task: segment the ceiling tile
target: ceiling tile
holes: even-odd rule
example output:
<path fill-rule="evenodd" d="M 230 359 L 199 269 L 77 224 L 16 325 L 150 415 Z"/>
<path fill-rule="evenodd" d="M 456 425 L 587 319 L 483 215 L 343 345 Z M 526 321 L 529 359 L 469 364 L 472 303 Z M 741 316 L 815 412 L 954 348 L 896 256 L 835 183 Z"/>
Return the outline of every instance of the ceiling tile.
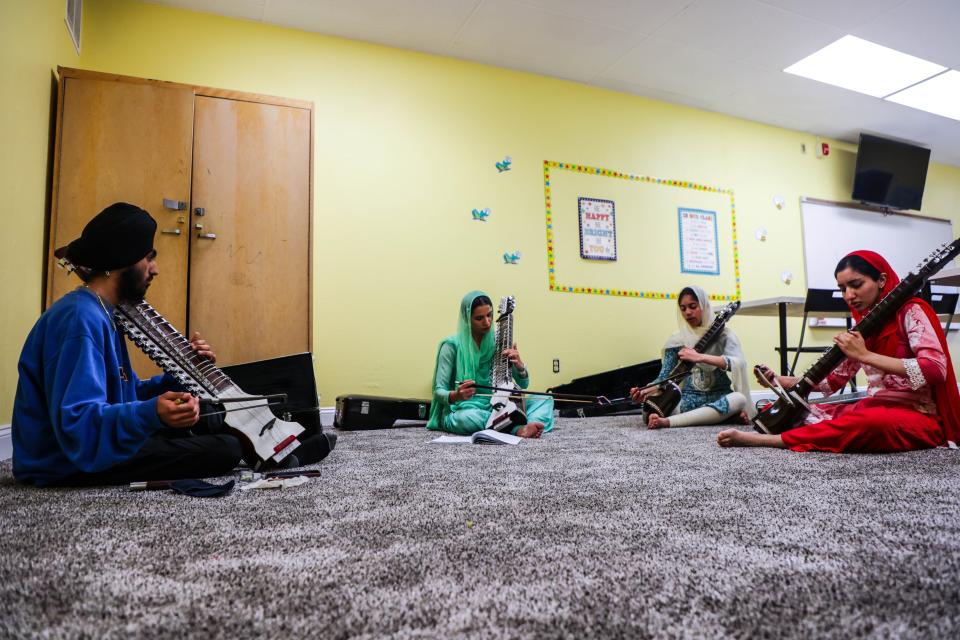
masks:
<path fill-rule="evenodd" d="M 200 12 L 258 21 L 262 18 L 264 7 L 267 0 L 144 0 L 149 3 Z"/>
<path fill-rule="evenodd" d="M 625 32 L 544 11 L 531 5 L 503 0 L 486 0 L 465 25 L 451 51 L 453 55 L 499 66 L 525 70 L 568 79 L 587 81 L 608 66 L 632 47 L 639 38 Z"/>
<path fill-rule="evenodd" d="M 844 35 L 840 30 L 755 0 L 701 0 L 670 20 L 655 33 L 659 38 L 676 41 L 719 53 L 729 58 L 751 61 L 756 66 L 780 70 Z"/>
<path fill-rule="evenodd" d="M 874 20 L 888 11 L 904 3 L 907 0 L 760 0 L 761 2 L 842 30 L 847 33 L 856 28 Z"/>
<path fill-rule="evenodd" d="M 878 16 L 871 22 L 856 29 L 851 33 L 863 38 L 945 66 L 960 68 L 960 0 L 908 0 L 894 9 Z"/>
<path fill-rule="evenodd" d="M 651 37 L 637 46 L 597 77 L 596 82 L 605 86 L 615 82 L 619 87 L 627 84 L 657 89 L 709 100 L 718 100 L 730 96 L 738 89 L 750 85 L 752 76 L 758 71 L 740 62 L 726 59 L 714 53 L 657 37 Z"/>
<path fill-rule="evenodd" d="M 283 26 L 422 51 L 442 53 L 447 52 L 456 34 L 478 4 L 478 0 L 351 0 L 267 0 L 265 21 Z"/>
<path fill-rule="evenodd" d="M 525 3 L 554 13 L 608 27 L 631 32 L 637 35 L 645 35 L 651 33 L 673 16 L 692 4 L 695 0 L 592 0 L 588 2 L 581 0 L 521 0 Z"/>

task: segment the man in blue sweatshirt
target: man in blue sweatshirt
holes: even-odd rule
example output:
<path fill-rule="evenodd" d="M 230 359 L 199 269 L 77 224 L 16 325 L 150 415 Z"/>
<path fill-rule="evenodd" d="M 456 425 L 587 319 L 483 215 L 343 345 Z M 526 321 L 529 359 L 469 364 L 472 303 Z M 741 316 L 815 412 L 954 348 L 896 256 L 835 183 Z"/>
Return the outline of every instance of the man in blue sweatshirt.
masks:
<path fill-rule="evenodd" d="M 116 202 L 89 221 L 81 236 L 66 248 L 66 257 L 77 267 L 85 285 L 63 296 L 44 312 L 28 336 L 18 365 L 19 377 L 12 418 L 13 470 L 16 480 L 40 486 L 61 485 L 122 484 L 138 480 L 195 478 L 228 474 L 241 460 L 241 448 L 238 439 L 228 434 L 193 434 L 186 430 L 199 422 L 199 400 L 181 390 L 169 375 L 140 381 L 133 371 L 124 339 L 113 321 L 113 307 L 120 301 L 140 302 L 154 277 L 159 274 L 153 242 L 157 224 L 147 212 L 130 204 Z M 209 345 L 195 334 L 191 343 L 195 351 L 213 359 Z"/>

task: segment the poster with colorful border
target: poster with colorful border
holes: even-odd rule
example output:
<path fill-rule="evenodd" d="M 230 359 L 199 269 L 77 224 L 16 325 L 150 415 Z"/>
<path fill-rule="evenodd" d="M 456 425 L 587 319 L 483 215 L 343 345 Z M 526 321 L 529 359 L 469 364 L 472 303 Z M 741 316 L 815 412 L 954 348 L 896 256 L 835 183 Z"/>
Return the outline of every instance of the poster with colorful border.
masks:
<path fill-rule="evenodd" d="M 720 275 L 720 270 L 716 212 L 682 207 L 678 209 L 678 225 L 679 235 L 681 272 L 686 273 L 708 275 Z"/>
<path fill-rule="evenodd" d="M 631 290 L 580 284 L 558 282 L 556 276 L 556 263 L 551 176 L 551 171 L 565 171 L 664 186 L 670 188 L 686 189 L 719 194 L 729 197 L 734 285 L 734 291 L 730 293 L 711 293 L 710 299 L 717 301 L 732 301 L 741 299 L 741 288 L 734 191 L 730 189 L 700 184 L 695 182 L 635 175 L 610 169 L 548 160 L 543 160 L 548 268 L 548 283 L 550 291 L 569 293 L 632 297 L 648 299 L 676 299 L 676 292 Z"/>
<path fill-rule="evenodd" d="M 583 197 L 578 197 L 578 204 L 580 249 L 581 259 L 594 260 L 616 261 L 617 254 L 615 214 L 615 203 L 611 200 Z"/>

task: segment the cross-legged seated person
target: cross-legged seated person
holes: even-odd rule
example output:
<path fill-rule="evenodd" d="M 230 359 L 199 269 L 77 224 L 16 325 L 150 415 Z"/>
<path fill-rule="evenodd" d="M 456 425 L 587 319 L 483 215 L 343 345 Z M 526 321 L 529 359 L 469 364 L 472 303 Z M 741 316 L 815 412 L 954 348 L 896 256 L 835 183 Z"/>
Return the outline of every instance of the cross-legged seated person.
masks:
<path fill-rule="evenodd" d="M 834 342 L 847 356 L 815 390 L 829 394 L 841 389 L 862 367 L 867 375 L 869 396 L 852 405 L 813 405 L 805 424 L 776 436 L 730 429 L 718 434 L 719 446 L 761 446 L 787 448 L 798 451 L 861 452 L 893 452 L 932 448 L 960 440 L 960 398 L 944 334 L 934 310 L 923 299 L 913 298 L 905 303 L 877 333 L 865 338 L 855 331 L 844 332 L 834 338 Z M 900 279 L 883 257 L 871 251 L 856 251 L 844 257 L 835 268 L 837 284 L 858 323 L 887 293 L 897 286 Z M 765 365 L 762 373 L 770 380 L 775 379 L 788 390 L 800 380 L 796 377 L 778 376 Z"/>
<path fill-rule="evenodd" d="M 491 299 L 480 291 L 466 294 L 461 303 L 456 335 L 441 341 L 437 354 L 433 384 L 433 397 L 427 428 L 465 435 L 484 429 L 492 412 L 489 395 L 478 395 L 474 384 L 490 386 L 495 350 L 494 332 L 490 331 L 494 319 Z M 529 396 L 526 400 L 527 424 L 513 429 L 513 434 L 527 438 L 536 438 L 553 427 L 553 397 Z M 529 386 L 529 375 L 517 349 L 515 345 L 503 353 L 511 361 L 513 377 L 518 386 L 525 389 Z"/>
<path fill-rule="evenodd" d="M 38 485 L 122 484 L 130 481 L 211 477 L 228 473 L 241 461 L 241 445 L 235 436 L 221 433 L 193 434 L 190 428 L 197 424 L 201 409 L 198 400 L 181 389 L 172 377 L 165 375 L 139 381 L 131 366 L 124 337 L 115 324 L 112 311 L 119 302 L 141 302 L 153 278 L 159 274 L 153 242 L 157 224 L 145 210 L 123 202 L 105 208 L 87 224 L 79 238 L 66 247 L 66 255 L 86 283 L 63 296 L 44 312 L 27 337 L 18 366 L 19 376 L 12 418 L 13 474 L 18 481 Z M 196 334 L 190 342 L 194 350 L 212 361 L 216 359 L 209 345 Z"/>
<path fill-rule="evenodd" d="M 668 338 L 663 350 L 661 370 L 655 382 L 666 379 L 680 361 L 694 363 L 692 373 L 678 382 L 682 391 L 680 403 L 670 416 L 662 417 L 652 411 L 643 418 L 649 428 L 689 426 L 718 424 L 732 418 L 745 423 L 755 412 L 750 394 L 746 363 L 739 341 L 731 329 L 726 325 L 721 333 L 702 354 L 692 348 L 711 326 L 714 316 L 708 295 L 701 287 L 684 287 L 678 296 L 677 319 L 679 330 Z M 630 390 L 631 397 L 638 405 L 657 392 L 657 386 L 644 389 L 634 388 Z"/>

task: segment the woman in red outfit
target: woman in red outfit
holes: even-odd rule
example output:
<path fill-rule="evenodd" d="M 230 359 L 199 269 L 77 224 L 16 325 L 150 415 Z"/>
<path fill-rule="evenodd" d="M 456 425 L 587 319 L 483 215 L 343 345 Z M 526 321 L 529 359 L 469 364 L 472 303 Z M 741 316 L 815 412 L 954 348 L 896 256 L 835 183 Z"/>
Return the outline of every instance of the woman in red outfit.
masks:
<path fill-rule="evenodd" d="M 720 446 L 763 446 L 792 449 L 796 451 L 865 452 L 898 452 L 936 447 L 960 440 L 960 397 L 945 337 L 936 314 L 927 302 L 913 297 L 877 333 L 865 339 L 855 330 L 835 336 L 834 342 L 847 357 L 815 390 L 830 394 L 841 388 L 862 367 L 868 378 L 867 397 L 853 405 L 814 405 L 806 424 L 778 435 L 767 435 L 730 429 L 720 432 L 717 439 Z M 899 278 L 883 257 L 871 251 L 858 251 L 845 256 L 834 270 L 838 285 L 857 322 L 899 283 Z M 797 377 L 775 376 L 786 389 L 799 382 Z M 764 366 L 765 375 L 772 380 L 775 372 Z"/>

